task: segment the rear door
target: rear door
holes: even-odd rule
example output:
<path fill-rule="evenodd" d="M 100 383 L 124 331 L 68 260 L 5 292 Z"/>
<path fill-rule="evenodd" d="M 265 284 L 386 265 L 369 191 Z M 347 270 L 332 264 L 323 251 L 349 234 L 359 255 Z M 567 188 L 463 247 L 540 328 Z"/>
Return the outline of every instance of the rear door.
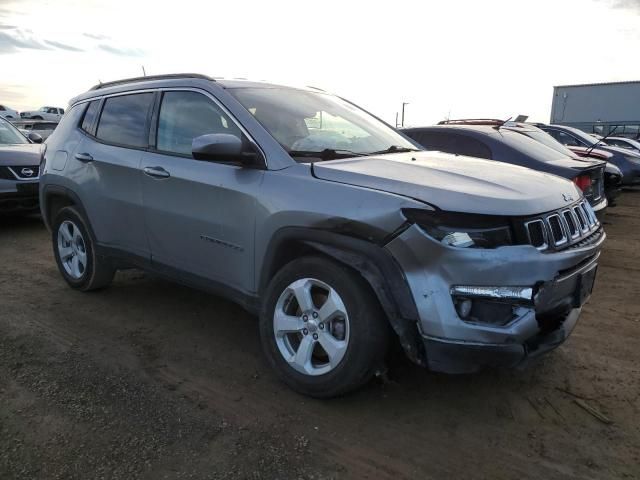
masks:
<path fill-rule="evenodd" d="M 154 120 L 155 126 L 152 131 L 152 150 L 143 155 L 143 198 L 145 209 L 145 222 L 153 260 L 158 268 L 166 267 L 221 283 L 242 291 L 254 291 L 253 260 L 256 196 L 263 178 L 263 171 L 234 165 L 195 160 L 191 154 L 192 139 L 201 135 L 213 133 L 225 133 L 243 137 L 242 131 L 216 100 L 203 92 L 192 90 L 170 90 L 162 93 Z"/>
<path fill-rule="evenodd" d="M 75 152 L 73 160 L 77 177 L 83 192 L 82 199 L 99 243 L 148 258 L 149 250 L 145 234 L 142 204 L 140 164 L 143 152 L 148 146 L 148 133 L 151 109 L 155 93 L 146 92 L 107 97 L 102 103 L 98 100 L 90 103 L 86 111 L 81 127 L 86 134 Z M 94 119 L 102 108 L 96 125 Z"/>

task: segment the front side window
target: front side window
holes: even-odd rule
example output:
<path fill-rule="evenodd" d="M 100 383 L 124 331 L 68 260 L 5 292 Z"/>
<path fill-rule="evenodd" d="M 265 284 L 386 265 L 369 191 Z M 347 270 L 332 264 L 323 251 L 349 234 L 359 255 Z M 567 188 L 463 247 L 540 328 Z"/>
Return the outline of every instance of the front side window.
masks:
<path fill-rule="evenodd" d="M 280 87 L 276 88 L 242 87 L 228 90 L 294 158 L 303 157 L 307 154 L 320 154 L 324 151 L 342 152 L 346 156 L 354 156 L 386 151 L 391 148 L 416 150 L 416 146 L 387 125 L 355 106 L 335 96 L 319 92 Z"/>
<path fill-rule="evenodd" d="M 25 144 L 29 143 L 26 137 L 19 132 L 20 131 L 7 121 L 0 117 L 0 145 L 15 144 Z"/>
<path fill-rule="evenodd" d="M 97 138 L 106 142 L 120 145 L 140 148 L 148 146 L 148 134 L 147 119 L 150 107 L 153 101 L 153 93 L 139 93 L 106 98 L 99 121 L 96 134 Z"/>
<path fill-rule="evenodd" d="M 194 138 L 207 134 L 221 133 L 232 134 L 242 139 L 242 133 L 238 127 L 215 103 L 205 96 L 196 92 L 186 91 L 182 92 L 164 92 L 159 114 L 156 141 L 156 148 L 160 151 L 190 156 L 192 152 L 192 142 Z"/>

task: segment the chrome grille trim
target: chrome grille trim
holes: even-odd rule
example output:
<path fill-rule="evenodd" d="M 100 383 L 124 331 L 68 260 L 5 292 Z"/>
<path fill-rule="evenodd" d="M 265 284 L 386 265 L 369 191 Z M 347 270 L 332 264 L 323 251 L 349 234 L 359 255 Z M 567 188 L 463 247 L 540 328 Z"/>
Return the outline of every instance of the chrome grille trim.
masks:
<path fill-rule="evenodd" d="M 568 208 L 547 214 L 538 218 L 524 222 L 524 226 L 530 244 L 540 251 L 551 249 L 562 249 L 569 245 L 580 246 L 600 228 L 600 224 L 590 204 L 584 200 Z M 542 236 L 543 244 L 535 245 L 541 240 L 540 235 Z"/>
<path fill-rule="evenodd" d="M 559 214 L 553 214 L 546 217 L 546 222 L 549 229 L 550 236 L 555 246 L 562 246 L 568 242 L 568 227 Z M 560 231 L 559 235 L 556 235 L 553 224 L 554 220 Z"/>
<path fill-rule="evenodd" d="M 524 223 L 525 227 L 529 240 L 530 244 L 534 246 L 537 250 L 543 251 L 547 249 L 549 245 L 548 242 L 548 235 L 547 230 L 544 223 L 542 219 L 537 219 Z M 531 230 L 531 225 L 535 225 L 533 224 L 539 225 L 542 233 L 543 239 L 543 243 L 537 246 L 533 243 L 534 241 L 532 237 Z"/>

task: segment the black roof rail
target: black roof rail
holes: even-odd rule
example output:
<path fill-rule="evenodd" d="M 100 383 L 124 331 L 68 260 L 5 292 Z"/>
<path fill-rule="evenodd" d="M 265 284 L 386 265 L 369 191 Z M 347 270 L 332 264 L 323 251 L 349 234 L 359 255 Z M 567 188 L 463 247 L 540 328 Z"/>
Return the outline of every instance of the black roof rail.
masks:
<path fill-rule="evenodd" d="M 128 78 L 107 82 L 97 84 L 90 88 L 90 91 L 92 91 L 104 88 L 130 83 L 154 80 L 185 78 L 203 79 L 215 82 L 215 79 L 206 75 L 191 73 L 184 73 L 180 74 L 174 74 L 154 75 Z"/>
<path fill-rule="evenodd" d="M 501 126 L 505 124 L 505 120 L 497 119 L 487 119 L 477 118 L 475 119 L 465 119 L 443 120 L 437 123 L 440 125 L 492 125 Z"/>

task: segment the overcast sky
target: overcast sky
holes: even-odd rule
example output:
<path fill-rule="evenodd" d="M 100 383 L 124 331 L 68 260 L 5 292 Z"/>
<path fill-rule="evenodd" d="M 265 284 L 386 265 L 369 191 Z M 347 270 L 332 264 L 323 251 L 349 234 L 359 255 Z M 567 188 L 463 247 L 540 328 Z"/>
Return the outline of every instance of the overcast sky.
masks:
<path fill-rule="evenodd" d="M 548 121 L 553 85 L 640 79 L 640 0 L 539 0 L 526 2 L 510 0 L 388 1 L 317 1 L 237 0 L 226 2 L 182 0 L 178 2 L 65 0 L 48 1 L 0 0 L 0 102 L 21 111 L 46 105 L 66 106 L 69 99 L 101 81 L 141 75 L 143 64 L 148 74 L 187 72 L 316 86 L 344 96 L 393 123 L 403 101 L 407 102 L 406 125 L 430 124 L 446 117 L 506 117 L 527 113 L 532 120 Z"/>

